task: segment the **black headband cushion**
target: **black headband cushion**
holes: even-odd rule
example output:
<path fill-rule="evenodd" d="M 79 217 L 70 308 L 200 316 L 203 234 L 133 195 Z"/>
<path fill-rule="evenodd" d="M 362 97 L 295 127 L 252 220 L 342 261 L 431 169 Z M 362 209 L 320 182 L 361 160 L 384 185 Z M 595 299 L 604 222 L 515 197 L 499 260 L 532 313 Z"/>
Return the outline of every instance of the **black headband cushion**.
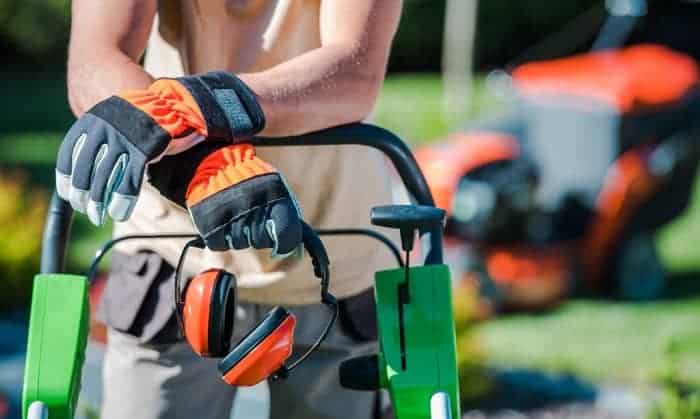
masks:
<path fill-rule="evenodd" d="M 274 307 L 265 317 L 262 321 L 245 336 L 227 356 L 218 363 L 218 369 L 223 375 L 234 367 L 249 353 L 271 334 L 289 317 L 290 313 L 282 307 Z"/>
<path fill-rule="evenodd" d="M 208 347 L 212 356 L 224 356 L 229 350 L 235 322 L 235 313 L 237 300 L 236 295 L 236 281 L 235 276 L 225 271 L 221 270 L 212 290 L 209 314 L 209 329 L 208 334 L 209 338 Z"/>

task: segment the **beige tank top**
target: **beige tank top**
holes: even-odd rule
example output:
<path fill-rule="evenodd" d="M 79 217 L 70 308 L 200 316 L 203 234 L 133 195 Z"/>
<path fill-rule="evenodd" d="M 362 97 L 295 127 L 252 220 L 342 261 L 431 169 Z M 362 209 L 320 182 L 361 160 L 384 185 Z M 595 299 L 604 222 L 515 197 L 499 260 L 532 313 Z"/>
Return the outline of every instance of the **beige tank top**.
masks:
<path fill-rule="evenodd" d="M 320 46 L 319 22 L 320 0 L 200 0 L 160 2 L 159 19 L 152 33 L 145 59 L 145 69 L 155 77 L 175 76 L 233 67 L 238 72 L 260 71 Z M 258 153 L 280 170 L 296 195 L 305 219 L 313 226 L 319 228 L 344 227 L 369 227 L 369 211 L 372 206 L 390 203 L 392 198 L 387 161 L 376 151 L 357 146 L 317 147 L 258 148 Z M 193 252 L 185 272 L 190 275 L 207 268 L 220 267 L 235 273 L 238 277 L 239 293 L 242 300 L 268 304 L 308 304 L 319 300 L 318 281 L 313 276 L 308 258 L 293 257 L 282 260 L 271 260 L 268 251 L 245 250 L 232 252 Z M 394 267 L 391 255 L 372 239 L 349 237 L 338 238 L 324 237 L 332 265 L 331 290 L 340 298 L 355 295 L 371 287 L 374 271 Z M 127 222 L 116 224 L 115 237 L 129 234 L 193 232 L 193 226 L 187 212 L 164 199 L 147 181 L 132 216 Z M 128 242 L 119 247 L 122 252 L 135 252 L 142 248 L 158 252 L 169 264 L 175 265 L 185 241 Z M 225 30 L 233 24 L 241 24 L 244 30 Z"/>

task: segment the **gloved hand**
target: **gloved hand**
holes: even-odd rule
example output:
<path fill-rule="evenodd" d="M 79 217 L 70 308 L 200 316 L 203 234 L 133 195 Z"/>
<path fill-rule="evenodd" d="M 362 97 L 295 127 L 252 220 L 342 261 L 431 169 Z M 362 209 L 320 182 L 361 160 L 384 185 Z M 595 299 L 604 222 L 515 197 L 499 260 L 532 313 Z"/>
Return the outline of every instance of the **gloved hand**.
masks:
<path fill-rule="evenodd" d="M 301 215 L 294 196 L 276 169 L 256 155 L 254 147 L 249 144 L 226 145 L 209 141 L 181 154 L 166 157 L 149 167 L 150 182 L 168 199 L 187 208 L 198 231 L 208 248 L 215 250 L 243 249 L 250 247 L 259 249 L 272 248 L 272 256 L 283 256 L 293 252 L 300 246 L 302 238 Z M 180 181 L 169 175 L 176 171 Z"/>
<path fill-rule="evenodd" d="M 127 92 L 107 99 L 99 103 L 78 119 L 67 134 L 59 150 L 56 169 L 56 188 L 60 197 L 70 202 L 75 210 L 86 213 L 93 224 L 102 225 L 106 213 L 119 222 L 128 219 L 136 203 L 146 167 L 166 154 L 178 153 L 191 147 L 206 138 L 219 138 L 230 143 L 242 138 L 246 138 L 262 130 L 264 126 L 264 116 L 253 92 L 234 76 L 222 71 L 196 76 L 157 80 L 147 90 Z"/>

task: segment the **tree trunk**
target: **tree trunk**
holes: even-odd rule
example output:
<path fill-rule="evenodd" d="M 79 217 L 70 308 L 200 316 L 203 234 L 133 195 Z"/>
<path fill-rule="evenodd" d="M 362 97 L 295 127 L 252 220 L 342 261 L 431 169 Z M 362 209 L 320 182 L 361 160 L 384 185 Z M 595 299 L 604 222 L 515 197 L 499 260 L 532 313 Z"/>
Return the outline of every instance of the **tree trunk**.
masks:
<path fill-rule="evenodd" d="M 478 0 L 447 0 L 446 4 L 442 62 L 443 92 L 443 101 L 444 113 L 450 123 L 461 121 L 468 117 L 472 104 L 472 81 L 474 40 L 476 31 L 478 4 Z"/>

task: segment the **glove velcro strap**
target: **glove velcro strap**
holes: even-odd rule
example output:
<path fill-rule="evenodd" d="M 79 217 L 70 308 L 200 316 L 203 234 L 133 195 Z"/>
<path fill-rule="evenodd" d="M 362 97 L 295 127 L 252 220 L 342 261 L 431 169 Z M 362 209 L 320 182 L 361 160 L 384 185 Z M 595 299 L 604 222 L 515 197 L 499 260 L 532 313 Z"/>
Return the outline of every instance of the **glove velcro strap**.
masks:
<path fill-rule="evenodd" d="M 198 230 L 206 237 L 226 227 L 232 222 L 250 213 L 259 208 L 267 206 L 277 201 L 291 198 L 290 194 L 279 173 L 271 173 L 253 177 L 214 194 L 189 208 L 192 218 L 195 222 Z"/>
<path fill-rule="evenodd" d="M 165 150 L 171 138 L 170 134 L 165 130 L 152 118 L 146 113 L 135 107 L 130 103 L 124 99 L 118 96 L 112 96 L 96 105 L 87 112 L 107 122 L 127 139 L 150 160 L 162 154 Z"/>
<path fill-rule="evenodd" d="M 256 98 L 256 94 L 238 78 L 232 74 L 221 71 L 217 71 L 195 76 L 183 77 L 176 79 L 188 89 L 199 106 L 206 121 L 209 136 L 235 141 L 239 139 L 244 139 L 261 132 L 265 125 L 265 120 L 263 112 Z"/>

